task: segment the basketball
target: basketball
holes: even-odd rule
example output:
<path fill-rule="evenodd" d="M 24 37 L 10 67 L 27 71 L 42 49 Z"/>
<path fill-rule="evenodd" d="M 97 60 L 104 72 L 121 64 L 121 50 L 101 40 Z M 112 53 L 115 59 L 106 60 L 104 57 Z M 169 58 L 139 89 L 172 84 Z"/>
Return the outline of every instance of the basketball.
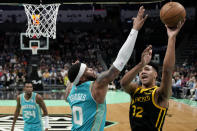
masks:
<path fill-rule="evenodd" d="M 186 13 L 185 9 L 180 3 L 176 2 L 169 2 L 167 3 L 161 8 L 160 13 L 160 17 L 161 21 L 169 27 L 176 27 L 179 21 L 181 21 L 186 17 Z"/>

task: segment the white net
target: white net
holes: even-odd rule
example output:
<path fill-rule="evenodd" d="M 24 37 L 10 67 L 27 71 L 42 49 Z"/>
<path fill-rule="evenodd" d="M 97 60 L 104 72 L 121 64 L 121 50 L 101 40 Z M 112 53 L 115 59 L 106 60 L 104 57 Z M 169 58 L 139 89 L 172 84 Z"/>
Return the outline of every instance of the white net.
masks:
<path fill-rule="evenodd" d="M 37 46 L 33 46 L 31 47 L 32 51 L 32 54 L 35 55 L 37 54 L 38 47 Z"/>
<path fill-rule="evenodd" d="M 31 38 L 35 36 L 38 38 L 40 38 L 40 36 L 53 38 L 54 40 L 56 37 L 56 21 L 59 8 L 60 4 L 51 4 L 41 5 L 43 4 L 38 5 L 28 4 L 24 4 L 25 10 L 28 20 L 28 27 L 26 31 L 27 36 Z"/>

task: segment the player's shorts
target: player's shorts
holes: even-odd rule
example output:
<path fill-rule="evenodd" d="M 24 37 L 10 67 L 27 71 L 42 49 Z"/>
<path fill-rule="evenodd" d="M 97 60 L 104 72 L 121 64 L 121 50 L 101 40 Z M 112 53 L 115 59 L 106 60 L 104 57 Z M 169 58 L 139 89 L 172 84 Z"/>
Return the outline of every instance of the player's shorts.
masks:
<path fill-rule="evenodd" d="M 24 123 L 24 131 L 44 131 L 43 128 L 42 123 L 34 124 Z"/>

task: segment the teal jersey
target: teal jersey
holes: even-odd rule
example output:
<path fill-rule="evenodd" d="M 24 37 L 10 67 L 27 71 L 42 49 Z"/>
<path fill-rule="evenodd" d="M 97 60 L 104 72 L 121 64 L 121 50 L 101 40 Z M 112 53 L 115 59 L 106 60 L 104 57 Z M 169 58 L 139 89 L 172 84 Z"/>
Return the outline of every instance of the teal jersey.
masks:
<path fill-rule="evenodd" d="M 103 131 L 104 129 L 106 118 L 106 101 L 102 104 L 97 104 L 95 100 L 93 98 L 91 94 L 91 88 L 93 88 L 92 85 L 93 82 L 89 81 L 77 86 L 73 86 L 69 95 L 67 98 L 67 100 L 69 103 L 71 107 L 72 111 L 72 131 Z"/>
<path fill-rule="evenodd" d="M 41 110 L 39 106 L 36 102 L 36 93 L 32 92 L 32 97 L 28 100 L 25 99 L 24 95 L 25 95 L 24 93 L 20 95 L 20 100 L 22 111 L 23 121 L 24 119 L 25 123 L 29 124 L 33 124 L 42 123 L 42 122 L 41 118 L 42 116 Z"/>

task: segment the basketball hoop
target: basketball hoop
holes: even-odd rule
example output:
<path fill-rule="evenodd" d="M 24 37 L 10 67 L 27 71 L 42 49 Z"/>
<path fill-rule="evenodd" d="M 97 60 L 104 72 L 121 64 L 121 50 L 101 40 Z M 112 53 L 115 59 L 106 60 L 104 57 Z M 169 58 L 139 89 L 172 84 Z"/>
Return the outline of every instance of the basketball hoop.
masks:
<path fill-rule="evenodd" d="M 26 31 L 27 36 L 30 38 L 34 37 L 35 36 L 38 38 L 42 37 L 40 36 L 47 37 L 55 39 L 56 37 L 56 21 L 59 8 L 60 4 L 48 4 L 44 5 L 40 4 L 41 5 L 28 4 L 24 4 L 25 11 L 28 19 L 28 27 Z"/>
<path fill-rule="evenodd" d="M 34 55 L 36 55 L 37 54 L 38 46 L 31 46 L 33 56 Z"/>

